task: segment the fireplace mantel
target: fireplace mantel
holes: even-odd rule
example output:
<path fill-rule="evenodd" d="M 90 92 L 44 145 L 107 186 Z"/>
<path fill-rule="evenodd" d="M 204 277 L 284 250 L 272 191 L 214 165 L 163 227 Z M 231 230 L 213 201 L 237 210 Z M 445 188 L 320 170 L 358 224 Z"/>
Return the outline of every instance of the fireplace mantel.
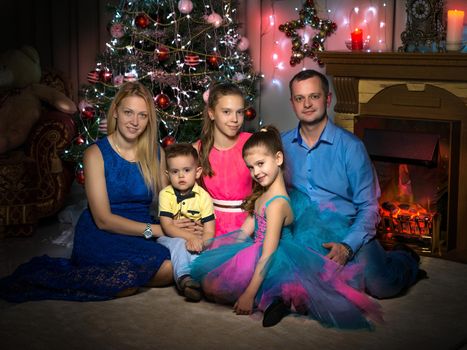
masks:
<path fill-rule="evenodd" d="M 388 52 L 381 53 L 373 52 L 339 52 L 328 51 L 320 53 L 320 59 L 326 64 L 326 74 L 332 76 L 337 98 L 337 102 L 334 109 L 338 113 L 359 114 L 359 82 L 363 80 L 392 80 L 401 82 L 440 82 L 457 85 L 462 84 L 467 84 L 467 54 L 455 53 L 410 53 Z M 464 95 L 459 97 L 467 104 L 467 100 Z"/>
<path fill-rule="evenodd" d="M 368 79 L 395 79 L 426 80 L 459 81 L 466 82 L 467 78 L 467 54 L 457 53 L 427 53 L 373 52 L 340 52 L 326 51 L 319 54 L 320 59 L 326 64 L 326 73 L 332 76 L 365 78 Z"/>
<path fill-rule="evenodd" d="M 449 123 L 459 135 L 459 154 L 453 158 L 450 166 L 458 175 L 450 181 L 451 197 L 457 204 L 457 209 L 449 220 L 454 221 L 455 232 L 449 232 L 449 249 L 459 250 L 467 262 L 467 189 L 467 182 L 463 180 L 467 177 L 467 54 L 455 53 L 410 53 L 388 52 L 381 53 L 355 52 L 334 52 L 328 51 L 320 54 L 320 58 L 325 64 L 326 74 L 332 77 L 333 85 L 336 96 L 336 103 L 334 107 L 336 124 L 337 123 L 353 132 L 354 115 L 369 115 L 390 118 L 442 121 Z"/>

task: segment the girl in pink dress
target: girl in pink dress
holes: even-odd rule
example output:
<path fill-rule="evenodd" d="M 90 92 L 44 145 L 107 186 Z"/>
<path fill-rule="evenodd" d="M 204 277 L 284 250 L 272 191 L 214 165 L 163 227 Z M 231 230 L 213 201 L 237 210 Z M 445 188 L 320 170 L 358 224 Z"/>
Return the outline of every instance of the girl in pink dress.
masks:
<path fill-rule="evenodd" d="M 218 83 L 209 90 L 209 95 L 204 116 L 202 135 L 200 139 L 195 145 L 199 152 L 201 165 L 203 169 L 202 183 L 204 187 L 209 193 L 213 199 L 216 219 L 216 226 L 215 237 L 240 228 L 249 213 L 241 210 L 242 201 L 251 193 L 252 185 L 252 179 L 242 157 L 242 149 L 244 144 L 252 134 L 240 131 L 244 120 L 245 101 L 243 93 L 237 85 L 229 83 Z"/>

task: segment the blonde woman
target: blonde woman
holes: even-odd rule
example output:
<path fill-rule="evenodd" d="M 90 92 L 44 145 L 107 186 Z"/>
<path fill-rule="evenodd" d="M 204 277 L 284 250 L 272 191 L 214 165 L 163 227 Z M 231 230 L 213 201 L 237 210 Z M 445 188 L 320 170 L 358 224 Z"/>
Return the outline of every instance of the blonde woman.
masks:
<path fill-rule="evenodd" d="M 161 164 L 164 164 L 162 151 L 158 148 L 157 125 L 152 93 L 139 82 L 130 82 L 121 86 L 108 111 L 108 135 L 89 147 L 84 154 L 85 188 L 89 208 L 83 212 L 75 229 L 74 245 L 71 259 L 53 258 L 43 256 L 23 265 L 12 275 L 0 281 L 0 297 L 15 302 L 44 299 L 89 300 L 104 300 L 135 293 L 140 286 L 163 286 L 173 282 L 169 251 L 154 239 L 162 235 L 161 227 L 150 217 L 150 207 L 161 186 Z"/>

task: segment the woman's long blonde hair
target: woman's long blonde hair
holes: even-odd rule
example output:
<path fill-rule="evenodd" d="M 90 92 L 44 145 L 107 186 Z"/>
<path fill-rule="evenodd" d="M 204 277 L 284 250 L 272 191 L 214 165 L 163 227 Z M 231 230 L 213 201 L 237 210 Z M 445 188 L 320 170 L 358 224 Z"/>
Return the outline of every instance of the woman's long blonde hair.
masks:
<path fill-rule="evenodd" d="M 253 134 L 245 143 L 242 150 L 242 155 L 244 159 L 247 156 L 252 148 L 257 147 L 264 147 L 273 155 L 277 154 L 277 152 L 281 152 L 284 156 L 284 152 L 280 134 L 278 130 L 275 126 L 269 125 L 261 128 L 261 130 Z M 242 204 L 242 209 L 253 215 L 255 207 L 255 202 L 263 193 L 267 191 L 267 188 L 262 186 L 255 181 L 253 181 L 252 188 L 252 193 L 246 198 Z M 284 161 L 280 167 L 284 170 L 285 158 Z"/>
<path fill-rule="evenodd" d="M 152 93 L 142 84 L 138 82 L 128 82 L 120 86 L 120 87 L 111 104 L 107 113 L 107 132 L 109 136 L 117 131 L 117 119 L 113 117 L 117 114 L 117 109 L 123 99 L 129 96 L 137 96 L 142 98 L 146 103 L 148 111 L 148 124 L 145 130 L 139 137 L 137 143 L 137 153 L 138 165 L 147 187 L 156 195 L 161 186 L 160 171 L 160 152 L 158 138 L 158 126 L 155 108 Z"/>
<path fill-rule="evenodd" d="M 226 82 L 228 83 L 217 83 L 209 89 L 209 98 L 204 110 L 204 114 L 203 121 L 199 152 L 200 158 L 200 163 L 203 169 L 203 174 L 212 177 L 214 172 L 209 161 L 209 154 L 214 144 L 214 121 L 209 118 L 209 110 L 214 110 L 220 98 L 229 95 L 237 95 L 244 99 L 244 95 L 241 89 L 236 84 Z"/>

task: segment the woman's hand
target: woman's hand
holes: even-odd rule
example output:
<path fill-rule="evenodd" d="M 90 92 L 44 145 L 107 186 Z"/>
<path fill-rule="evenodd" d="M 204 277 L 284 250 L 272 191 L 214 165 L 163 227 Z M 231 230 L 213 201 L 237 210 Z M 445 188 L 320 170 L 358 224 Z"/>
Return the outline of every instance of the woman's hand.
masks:
<path fill-rule="evenodd" d="M 203 249 L 203 241 L 201 238 L 197 237 L 193 237 L 193 238 L 187 240 L 186 243 L 186 248 L 189 252 L 194 253 L 198 253 L 199 255 Z"/>
<path fill-rule="evenodd" d="M 187 218 L 180 218 L 182 219 L 173 220 L 174 225 L 180 228 L 193 233 L 194 235 L 198 236 L 202 236 L 203 234 L 203 225 L 198 221 L 193 221 Z"/>
<path fill-rule="evenodd" d="M 233 308 L 235 313 L 238 315 L 249 315 L 252 313 L 254 300 L 254 295 L 250 295 L 249 293 L 245 292 L 239 298 L 235 304 Z"/>

